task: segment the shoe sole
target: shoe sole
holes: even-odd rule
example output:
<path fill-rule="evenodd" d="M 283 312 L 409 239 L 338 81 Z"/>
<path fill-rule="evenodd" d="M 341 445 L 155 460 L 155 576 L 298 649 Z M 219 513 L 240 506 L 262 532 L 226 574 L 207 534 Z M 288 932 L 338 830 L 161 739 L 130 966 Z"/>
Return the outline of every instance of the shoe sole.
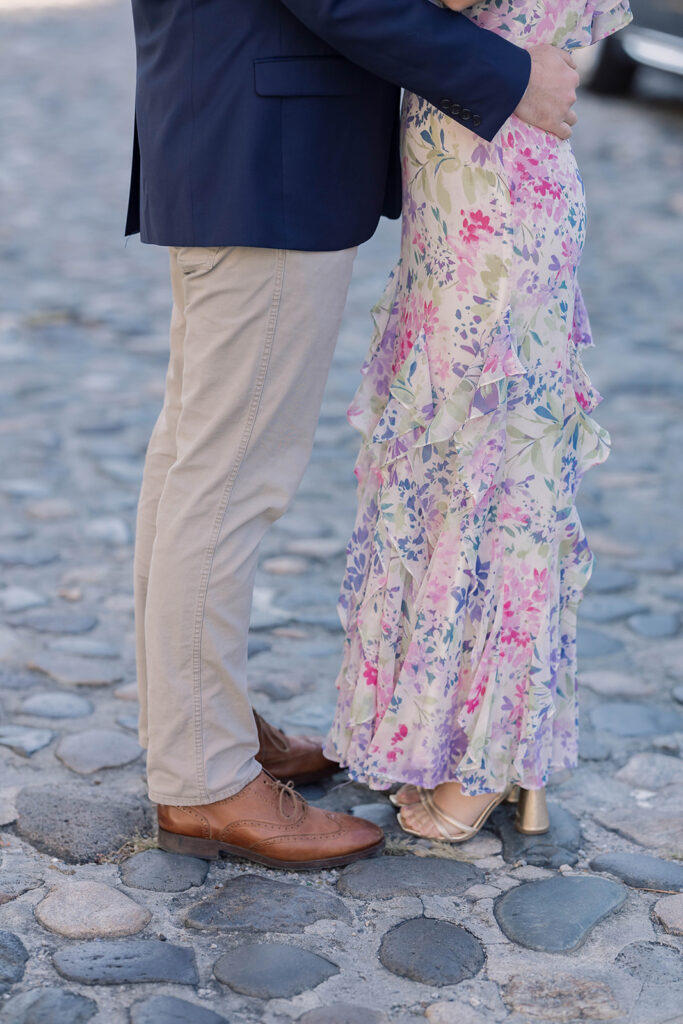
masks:
<path fill-rule="evenodd" d="M 272 858 L 240 847 L 218 841 L 172 833 L 159 828 L 158 835 L 158 845 L 160 849 L 172 853 L 193 856 L 201 859 L 215 860 L 221 857 L 238 859 L 253 862 L 263 866 L 291 871 L 320 870 L 346 865 L 355 861 L 375 856 L 384 850 L 385 842 L 384 838 L 372 846 L 334 857 L 315 860 L 293 861 Z"/>

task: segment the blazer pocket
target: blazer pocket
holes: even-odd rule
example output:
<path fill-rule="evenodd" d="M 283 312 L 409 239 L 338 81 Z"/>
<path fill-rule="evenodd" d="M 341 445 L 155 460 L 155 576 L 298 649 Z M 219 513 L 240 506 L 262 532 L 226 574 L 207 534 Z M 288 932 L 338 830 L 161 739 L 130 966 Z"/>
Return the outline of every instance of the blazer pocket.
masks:
<path fill-rule="evenodd" d="M 342 57 L 312 56 L 305 57 L 258 59 L 254 61 L 255 89 L 259 96 L 289 97 L 306 96 L 317 97 L 359 95 L 362 91 L 365 74 L 363 70 Z"/>

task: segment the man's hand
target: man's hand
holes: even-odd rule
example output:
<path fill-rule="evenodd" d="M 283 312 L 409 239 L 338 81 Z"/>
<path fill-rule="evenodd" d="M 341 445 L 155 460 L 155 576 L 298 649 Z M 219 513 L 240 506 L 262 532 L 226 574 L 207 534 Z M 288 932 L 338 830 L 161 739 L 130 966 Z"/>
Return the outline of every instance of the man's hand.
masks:
<path fill-rule="evenodd" d="M 573 125 L 578 121 L 573 106 L 576 101 L 576 91 L 579 81 L 576 65 L 570 54 L 550 45 L 545 44 L 529 48 L 532 64 L 529 85 L 515 113 L 525 122 L 556 135 L 563 140 L 571 137 Z"/>

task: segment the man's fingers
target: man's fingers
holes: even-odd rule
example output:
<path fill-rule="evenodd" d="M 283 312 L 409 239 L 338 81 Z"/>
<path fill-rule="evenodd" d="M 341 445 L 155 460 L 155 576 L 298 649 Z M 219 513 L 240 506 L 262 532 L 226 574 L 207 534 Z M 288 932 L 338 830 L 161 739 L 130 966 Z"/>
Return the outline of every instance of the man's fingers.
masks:
<path fill-rule="evenodd" d="M 577 64 L 571 54 L 566 51 L 559 50 L 558 51 L 565 62 L 574 72 L 574 88 L 576 88 L 580 81 Z"/>
<path fill-rule="evenodd" d="M 572 135 L 572 130 L 570 124 L 566 121 L 561 121 L 546 125 L 545 130 L 562 140 L 568 140 Z"/>
<path fill-rule="evenodd" d="M 542 130 L 549 131 L 561 139 L 570 139 L 572 126 L 577 122 L 572 108 L 575 102 L 579 79 L 574 59 L 570 53 L 548 44 L 530 48 L 532 62 L 531 75 L 528 87 L 516 112 L 521 119 Z"/>

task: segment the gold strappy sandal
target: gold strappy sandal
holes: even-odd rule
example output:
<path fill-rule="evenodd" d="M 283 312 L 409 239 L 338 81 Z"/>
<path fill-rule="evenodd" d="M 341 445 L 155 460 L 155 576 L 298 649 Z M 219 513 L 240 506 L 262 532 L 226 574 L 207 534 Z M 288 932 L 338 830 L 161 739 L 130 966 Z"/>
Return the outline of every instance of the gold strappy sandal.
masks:
<path fill-rule="evenodd" d="M 479 832 L 497 806 L 507 798 L 509 790 L 495 795 L 491 802 L 487 805 L 473 824 L 468 825 L 450 816 L 437 807 L 430 791 L 418 787 L 419 801 L 440 834 L 437 841 L 452 843 L 461 843 L 470 839 Z M 398 815 L 398 821 L 401 828 L 407 833 L 424 839 L 434 839 L 435 837 L 424 835 L 407 826 L 402 819 L 402 809 Z M 454 828 L 458 830 L 457 834 L 453 833 Z"/>

